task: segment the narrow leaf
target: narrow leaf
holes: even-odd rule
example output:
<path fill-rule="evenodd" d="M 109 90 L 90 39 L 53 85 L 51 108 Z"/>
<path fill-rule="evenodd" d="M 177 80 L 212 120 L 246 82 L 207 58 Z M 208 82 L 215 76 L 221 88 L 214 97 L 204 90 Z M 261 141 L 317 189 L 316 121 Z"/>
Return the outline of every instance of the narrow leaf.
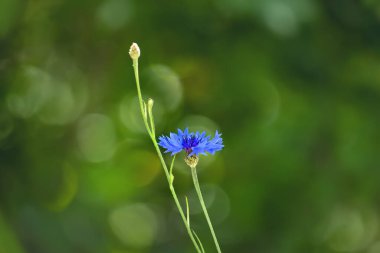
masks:
<path fill-rule="evenodd" d="M 199 238 L 194 230 L 192 230 L 193 233 L 197 240 L 199 245 L 201 248 L 202 253 L 205 253 L 205 251 L 201 242 Z"/>
<path fill-rule="evenodd" d="M 147 106 L 144 100 L 143 102 L 143 108 L 144 114 L 144 118 L 147 119 Z"/>
<path fill-rule="evenodd" d="M 175 155 L 172 160 L 170 168 L 169 172 L 170 170 L 170 184 L 172 184 L 174 180 L 174 176 L 172 172 L 173 170 L 174 163 L 176 156 L 177 155 Z"/>
<path fill-rule="evenodd" d="M 190 227 L 190 223 L 189 212 L 189 208 L 188 199 L 185 195 L 186 204 L 187 216 L 187 222 L 189 227 Z"/>
<path fill-rule="evenodd" d="M 155 127 L 153 115 L 153 106 L 154 102 L 153 99 L 149 98 L 147 103 L 147 107 L 150 123 L 151 130 L 154 135 L 155 133 Z"/>

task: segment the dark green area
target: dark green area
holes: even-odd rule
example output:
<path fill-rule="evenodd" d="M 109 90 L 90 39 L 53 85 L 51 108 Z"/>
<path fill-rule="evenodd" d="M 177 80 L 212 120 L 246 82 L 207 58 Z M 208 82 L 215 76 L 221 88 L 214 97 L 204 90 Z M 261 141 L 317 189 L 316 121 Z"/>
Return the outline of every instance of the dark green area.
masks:
<path fill-rule="evenodd" d="M 0 253 L 179 253 L 194 252 L 169 192 L 162 169 L 144 128 L 139 114 L 132 64 L 127 51 L 133 41 L 141 47 L 140 69 L 143 97 L 153 97 L 158 135 L 188 126 L 193 130 L 207 130 L 210 135 L 217 129 L 223 133 L 225 149 L 214 156 L 200 157 L 199 178 L 223 252 L 255 253 L 380 252 L 380 130 L 380 3 L 375 0 L 268 0 L 246 1 L 210 0 L 158 1 L 116 0 L 48 1 L 0 0 Z M 187 195 L 190 204 L 191 224 L 200 237 L 207 252 L 215 252 L 211 236 L 193 190 L 190 172 L 180 157 L 176 162 L 174 183 L 183 205 Z"/>

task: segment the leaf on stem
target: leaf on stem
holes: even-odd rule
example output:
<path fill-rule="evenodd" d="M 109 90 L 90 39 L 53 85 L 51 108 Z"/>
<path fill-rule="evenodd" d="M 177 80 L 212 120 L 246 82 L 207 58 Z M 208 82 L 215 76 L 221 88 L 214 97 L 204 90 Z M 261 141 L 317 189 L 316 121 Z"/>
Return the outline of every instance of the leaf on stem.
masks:
<path fill-rule="evenodd" d="M 195 231 L 192 229 L 192 231 L 197 240 L 198 243 L 201 249 L 202 253 L 205 253 L 205 251 L 201 242 Z"/>
<path fill-rule="evenodd" d="M 154 135 L 155 135 L 155 127 L 153 114 L 153 110 L 154 100 L 150 98 L 149 97 L 147 104 L 148 115 L 149 117 L 151 130 Z"/>
<path fill-rule="evenodd" d="M 187 214 L 186 212 L 187 223 L 190 228 L 190 223 L 189 212 L 189 208 L 188 199 L 185 195 L 186 204 L 186 208 Z"/>
<path fill-rule="evenodd" d="M 172 172 L 173 170 L 174 163 L 176 156 L 174 156 L 172 160 L 169 172 L 170 178 L 170 184 L 172 185 L 174 180 L 174 176 Z"/>
<path fill-rule="evenodd" d="M 147 119 L 147 106 L 144 100 L 143 102 L 143 108 L 144 114 L 144 118 Z"/>

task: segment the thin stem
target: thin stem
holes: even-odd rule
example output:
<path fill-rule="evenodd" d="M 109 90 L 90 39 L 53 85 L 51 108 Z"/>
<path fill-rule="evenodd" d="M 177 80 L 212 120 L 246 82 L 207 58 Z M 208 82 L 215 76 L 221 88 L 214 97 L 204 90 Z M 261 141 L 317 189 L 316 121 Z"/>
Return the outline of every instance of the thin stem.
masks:
<path fill-rule="evenodd" d="M 194 237 L 189 224 L 188 224 L 182 208 L 180 204 L 172 182 L 171 183 L 171 178 L 161 152 L 158 145 L 156 140 L 152 138 L 153 143 L 155 147 L 160 160 L 165 172 L 166 177 L 169 184 L 169 187 L 174 200 L 181 217 L 185 225 L 190 238 L 192 241 L 198 253 L 202 252 L 197 243 Z"/>
<path fill-rule="evenodd" d="M 191 167 L 192 176 L 194 184 L 200 203 L 204 213 L 206 219 L 213 238 L 218 253 L 221 253 L 221 250 L 217 239 L 211 222 L 205 203 L 203 198 L 202 193 L 200 188 L 196 170 L 196 169 L 195 165 L 194 167 Z"/>
<path fill-rule="evenodd" d="M 144 110 L 144 102 L 142 98 L 141 92 L 139 79 L 138 64 L 138 59 L 133 59 L 133 65 L 136 82 L 137 91 L 138 95 L 139 103 L 141 112 L 145 126 L 150 136 L 152 136 L 152 133 L 149 127 L 146 115 L 146 110 L 147 110 L 146 105 Z"/>
<path fill-rule="evenodd" d="M 143 118 L 146 129 L 150 137 L 157 152 L 160 161 L 163 167 L 167 180 L 169 184 L 170 191 L 176 204 L 177 208 L 184 223 L 189 236 L 195 248 L 198 253 L 203 253 L 198 245 L 196 240 L 193 235 L 192 231 L 189 224 L 188 224 L 182 208 L 178 199 L 176 192 L 175 192 L 169 172 L 155 137 L 154 127 L 150 128 L 148 122 L 144 109 L 144 102 L 142 98 L 139 79 L 138 68 L 138 59 L 133 59 L 133 65 L 136 82 L 136 84 L 141 113 Z M 154 126 L 153 117 L 151 117 L 151 125 Z"/>

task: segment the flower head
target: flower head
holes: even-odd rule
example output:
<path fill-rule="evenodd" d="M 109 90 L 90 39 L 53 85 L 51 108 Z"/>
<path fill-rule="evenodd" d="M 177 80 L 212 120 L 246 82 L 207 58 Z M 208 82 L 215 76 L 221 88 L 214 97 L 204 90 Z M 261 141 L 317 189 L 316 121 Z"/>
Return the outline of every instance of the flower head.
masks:
<path fill-rule="evenodd" d="M 216 131 L 213 139 L 211 136 L 206 136 L 206 132 L 198 133 L 200 132 L 192 133 L 194 132 L 189 132 L 187 127 L 184 131 L 178 129 L 178 134 L 170 133 L 170 136 L 163 136 L 159 137 L 159 145 L 167 150 L 164 153 L 171 152 L 171 155 L 175 155 L 183 150 L 185 151 L 188 157 L 193 156 L 198 156 L 199 154 L 206 155 L 209 153 L 213 155 L 215 152 L 220 150 L 224 147 L 222 137 L 221 139 L 221 134 Z"/>
<path fill-rule="evenodd" d="M 130 46 L 129 54 L 132 59 L 134 59 L 134 60 L 139 58 L 141 53 L 140 54 L 140 49 L 138 45 L 136 44 L 138 43 L 132 43 L 131 48 Z"/>

